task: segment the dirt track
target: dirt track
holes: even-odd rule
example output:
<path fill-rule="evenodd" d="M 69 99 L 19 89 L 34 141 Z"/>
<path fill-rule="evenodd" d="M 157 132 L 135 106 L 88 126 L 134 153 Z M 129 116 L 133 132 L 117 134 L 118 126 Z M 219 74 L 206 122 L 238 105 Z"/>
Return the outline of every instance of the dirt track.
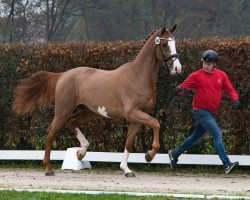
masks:
<path fill-rule="evenodd" d="M 217 175 L 219 174 L 212 175 L 171 173 L 156 173 L 152 172 L 148 173 L 136 173 L 136 178 L 127 178 L 124 176 L 122 171 L 102 172 L 97 172 L 93 170 L 80 170 L 82 171 L 60 170 L 55 171 L 57 176 L 47 178 L 42 170 L 7 169 L 0 169 L 0 188 L 10 188 L 49 189 L 82 190 L 88 190 L 115 191 L 138 192 L 169 193 L 203 194 L 209 195 L 213 194 L 228 195 L 243 195 L 250 196 L 250 175 Z"/>

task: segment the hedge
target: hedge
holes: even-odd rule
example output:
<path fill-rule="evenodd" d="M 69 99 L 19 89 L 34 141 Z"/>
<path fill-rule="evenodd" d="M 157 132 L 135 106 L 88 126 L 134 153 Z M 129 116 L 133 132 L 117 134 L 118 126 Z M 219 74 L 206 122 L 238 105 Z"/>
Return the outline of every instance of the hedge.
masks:
<path fill-rule="evenodd" d="M 62 72 L 80 66 L 85 66 L 108 70 L 114 69 L 131 60 L 141 48 L 143 41 L 104 43 L 89 42 L 66 44 L 51 44 L 47 45 L 37 44 L 0 44 L 0 112 L 0 149 L 35 149 L 39 150 L 45 148 L 46 130 L 52 120 L 54 104 L 46 108 L 36 109 L 31 113 L 18 117 L 12 110 L 13 92 L 20 79 L 27 77 L 40 70 L 56 72 Z M 245 154 L 250 155 L 249 105 L 249 98 L 250 42 L 249 37 L 235 39 L 219 39 L 215 38 L 196 41 L 187 40 L 177 41 L 177 51 L 183 67 L 183 73 L 172 77 L 167 69 L 161 65 L 157 85 L 157 103 L 151 114 L 159 120 L 161 125 L 160 134 L 160 152 L 166 153 L 168 149 L 176 147 L 188 136 L 193 132 L 195 123 L 192 114 L 192 95 L 187 95 L 183 100 L 180 95 L 176 100 L 173 111 L 169 112 L 169 105 L 173 96 L 172 92 L 175 87 L 184 81 L 189 74 L 201 68 L 202 64 L 200 58 L 203 52 L 208 49 L 212 49 L 218 52 L 220 58 L 218 68 L 226 72 L 238 94 L 243 105 L 242 110 L 238 111 L 233 110 L 233 104 L 225 94 L 222 95 L 222 101 L 216 119 L 223 133 L 223 140 L 228 154 Z M 124 151 L 124 147 L 129 124 L 124 120 L 112 120 L 103 118 L 84 124 L 80 128 L 90 143 L 89 151 Z M 150 149 L 152 145 L 153 133 L 151 128 L 143 125 L 136 138 L 133 152 L 145 152 Z M 79 146 L 79 142 L 66 126 L 59 132 L 53 148 L 61 151 L 73 146 Z M 215 154 L 212 138 L 207 134 L 201 143 L 188 150 L 189 153 Z M 81 106 L 75 111 L 78 112 Z"/>

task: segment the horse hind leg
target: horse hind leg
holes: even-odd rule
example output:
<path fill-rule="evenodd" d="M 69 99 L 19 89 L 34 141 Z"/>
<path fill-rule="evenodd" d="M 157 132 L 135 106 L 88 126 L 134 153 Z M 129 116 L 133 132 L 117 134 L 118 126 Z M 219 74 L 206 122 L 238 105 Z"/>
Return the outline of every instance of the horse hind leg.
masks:
<path fill-rule="evenodd" d="M 78 127 L 82 124 L 86 122 L 90 121 L 100 116 L 87 109 L 84 110 L 82 110 L 78 113 L 74 115 L 68 120 L 67 125 L 76 136 L 79 141 L 82 148 L 81 149 L 77 151 L 77 157 L 80 162 L 85 156 L 89 145 L 89 143 Z"/>
<path fill-rule="evenodd" d="M 133 123 L 131 123 L 129 127 L 128 133 L 126 141 L 125 149 L 122 161 L 120 165 L 120 167 L 123 171 L 124 170 L 126 178 L 127 177 L 135 177 L 134 173 L 129 169 L 127 164 L 130 152 L 132 151 L 132 148 L 134 143 L 135 137 L 138 131 L 141 126 L 141 124 Z"/>
<path fill-rule="evenodd" d="M 55 174 L 53 170 L 52 169 L 50 161 L 50 155 L 53 144 L 54 139 L 55 140 L 57 132 L 59 131 L 66 121 L 65 119 L 60 119 L 56 117 L 55 116 L 52 122 L 47 130 L 46 144 L 45 149 L 45 153 L 43 161 L 43 163 L 46 169 L 46 171 L 45 175 L 48 176 L 54 176 Z"/>
<path fill-rule="evenodd" d="M 85 137 L 82 133 L 79 128 L 77 128 L 75 129 L 77 133 L 77 137 L 81 145 L 82 149 L 78 150 L 77 153 L 77 157 L 80 162 L 85 156 L 88 148 L 89 147 L 89 143 Z"/>

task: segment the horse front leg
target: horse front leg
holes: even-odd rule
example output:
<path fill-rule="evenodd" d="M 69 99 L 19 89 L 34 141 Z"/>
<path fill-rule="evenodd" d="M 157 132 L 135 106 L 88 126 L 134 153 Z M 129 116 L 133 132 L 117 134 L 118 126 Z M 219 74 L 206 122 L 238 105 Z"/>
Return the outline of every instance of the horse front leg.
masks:
<path fill-rule="evenodd" d="M 147 162 L 151 162 L 160 148 L 159 137 L 160 124 L 157 119 L 156 119 L 152 117 L 146 113 L 140 110 L 133 110 L 128 117 L 129 121 L 134 122 L 140 123 L 142 124 L 146 124 L 152 127 L 153 129 L 154 135 L 152 147 L 152 150 L 148 151 L 145 155 L 145 159 Z"/>
<path fill-rule="evenodd" d="M 153 118 L 152 118 L 150 123 L 153 125 L 150 127 L 153 127 L 154 135 L 152 147 L 152 150 L 148 151 L 145 155 L 145 159 L 147 162 L 151 162 L 157 153 L 160 147 L 159 138 L 159 133 L 160 125 L 158 121 L 159 120 L 157 120 Z"/>
<path fill-rule="evenodd" d="M 127 177 L 135 177 L 134 173 L 129 169 L 127 164 L 130 152 L 132 151 L 132 148 L 134 143 L 135 137 L 138 131 L 141 126 L 141 124 L 133 123 L 131 123 L 129 127 L 128 134 L 127 136 L 125 148 L 123 158 L 121 163 L 120 166 L 121 169 L 124 170 L 126 178 Z"/>

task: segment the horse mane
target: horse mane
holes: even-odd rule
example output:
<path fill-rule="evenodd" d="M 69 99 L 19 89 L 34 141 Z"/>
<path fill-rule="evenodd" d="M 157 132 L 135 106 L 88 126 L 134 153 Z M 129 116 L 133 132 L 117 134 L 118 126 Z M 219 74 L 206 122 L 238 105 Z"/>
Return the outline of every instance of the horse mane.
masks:
<path fill-rule="evenodd" d="M 141 50 L 149 38 L 156 32 L 158 31 L 156 30 L 155 30 L 149 34 L 144 40 L 139 49 L 136 53 L 134 57 L 132 57 L 134 58 L 129 61 L 130 62 L 131 62 L 136 58 L 138 54 Z"/>

